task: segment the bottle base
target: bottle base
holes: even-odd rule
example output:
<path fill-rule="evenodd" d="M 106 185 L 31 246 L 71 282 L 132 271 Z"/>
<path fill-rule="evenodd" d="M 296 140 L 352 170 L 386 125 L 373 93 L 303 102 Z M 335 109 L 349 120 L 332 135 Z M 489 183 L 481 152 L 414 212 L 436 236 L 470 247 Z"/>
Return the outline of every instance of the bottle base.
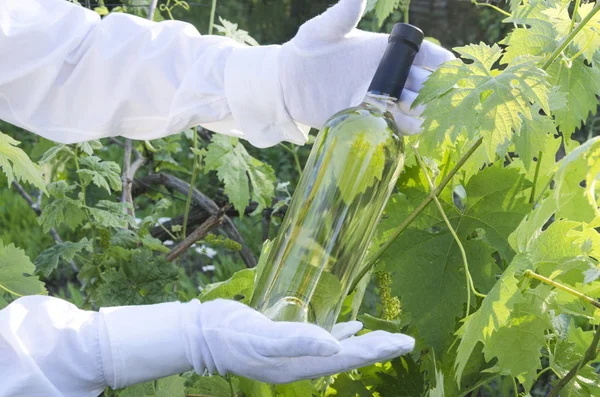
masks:
<path fill-rule="evenodd" d="M 262 311 L 265 316 L 274 321 L 289 321 L 294 322 L 315 323 L 316 321 L 315 313 L 310 304 L 297 297 L 291 296 L 287 296 L 282 298 L 279 298 L 265 310 Z"/>

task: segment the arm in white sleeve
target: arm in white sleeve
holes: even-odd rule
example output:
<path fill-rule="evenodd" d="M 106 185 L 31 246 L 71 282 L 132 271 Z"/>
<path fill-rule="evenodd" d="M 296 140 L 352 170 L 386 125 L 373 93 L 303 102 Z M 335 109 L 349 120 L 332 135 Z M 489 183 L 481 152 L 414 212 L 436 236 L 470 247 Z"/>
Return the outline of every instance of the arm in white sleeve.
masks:
<path fill-rule="evenodd" d="M 201 36 L 192 25 L 178 21 L 152 22 L 127 14 L 111 14 L 102 20 L 95 12 L 62 0 L 1 0 L 0 5 L 0 53 L 3 57 L 0 67 L 0 118 L 57 142 L 71 143 L 111 136 L 123 136 L 135 139 L 154 139 L 178 132 L 195 125 L 201 125 L 221 133 L 241 137 L 258 147 L 270 146 L 284 140 L 303 143 L 305 135 L 292 120 L 285 107 L 278 71 L 279 46 L 247 47 L 221 36 Z"/>
<path fill-rule="evenodd" d="M 140 306 L 132 309 L 124 308 L 104 309 L 99 312 L 84 311 L 65 301 L 45 296 L 30 296 L 18 299 L 0 312 L 0 397 L 97 397 L 106 386 L 119 388 L 136 383 L 172 375 L 193 369 L 187 357 L 183 329 L 187 321 L 193 321 L 198 301 L 185 304 L 175 302 L 149 306 Z"/>

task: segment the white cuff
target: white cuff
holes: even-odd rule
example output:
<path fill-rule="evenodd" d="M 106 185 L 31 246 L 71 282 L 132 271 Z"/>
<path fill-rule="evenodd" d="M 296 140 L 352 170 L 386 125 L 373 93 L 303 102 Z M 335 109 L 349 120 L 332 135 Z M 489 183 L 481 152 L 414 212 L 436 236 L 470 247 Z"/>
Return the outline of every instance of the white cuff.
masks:
<path fill-rule="evenodd" d="M 111 387 L 115 389 L 184 372 L 193 369 L 186 355 L 186 345 L 183 332 L 189 322 L 193 321 L 198 305 L 192 301 L 188 305 L 177 302 L 143 306 L 130 306 L 101 309 L 100 344 L 106 382 Z"/>
<path fill-rule="evenodd" d="M 247 140 L 253 145 L 260 148 L 272 146 L 284 141 L 302 145 L 307 141 L 309 128 L 296 124 L 289 114 L 285 106 L 284 98 L 279 76 L 279 60 L 281 46 L 272 45 L 270 46 L 242 47 L 234 49 L 228 59 L 225 71 L 225 90 L 229 106 L 233 116 L 242 129 L 242 137 Z"/>

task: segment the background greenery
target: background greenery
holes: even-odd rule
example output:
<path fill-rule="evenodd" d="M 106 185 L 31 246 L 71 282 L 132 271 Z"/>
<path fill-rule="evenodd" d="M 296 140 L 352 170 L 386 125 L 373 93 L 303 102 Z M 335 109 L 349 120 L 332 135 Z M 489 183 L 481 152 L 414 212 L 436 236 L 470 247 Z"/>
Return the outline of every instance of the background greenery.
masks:
<path fill-rule="evenodd" d="M 200 377 L 190 373 L 117 391 L 107 390 L 104 394 L 134 397 L 175 395 L 242 396 L 476 396 L 545 395 L 584 354 L 598 321 L 594 309 L 523 276 L 525 270 L 537 270 L 597 298 L 599 284 L 596 273 L 586 275 L 593 282 L 581 283 L 581 271 L 597 265 L 596 206 L 589 205 L 590 183 L 598 178 L 596 137 L 600 124 L 595 114 L 600 85 L 596 59 L 580 56 L 577 45 L 566 49 L 559 63 L 564 69 L 547 69 L 564 96 L 555 102 L 568 101 L 570 114 L 518 92 L 516 81 L 531 82 L 545 75 L 530 58 L 506 81 L 506 67 L 481 61 L 480 53 L 494 60 L 503 50 L 492 45 L 507 36 L 508 56 L 532 53 L 531 37 L 521 40 L 511 34 L 572 22 L 558 10 L 581 4 L 564 0 L 531 1 L 542 11 L 532 21 L 520 15 L 519 1 L 475 4 L 452 0 L 414 0 L 410 3 L 400 0 L 369 1 L 370 10 L 360 24 L 363 29 L 387 32 L 395 22 L 408 19 L 447 48 L 481 42 L 489 44 L 462 48 L 462 57 L 470 60 L 452 73 L 439 73 L 437 82 L 451 92 L 461 83 L 477 96 L 476 107 L 445 102 L 448 96 L 432 83 L 421 98 L 430 103 L 422 152 L 428 165 L 421 167 L 412 151 L 375 241 L 382 243 L 430 193 L 422 168 L 435 179 L 447 175 L 472 143 L 483 143 L 448 186 L 440 186 L 439 210 L 432 203 L 377 262 L 376 275 L 366 287 L 359 318 L 368 328 L 407 332 L 418 338 L 415 354 L 332 378 L 275 387 L 235 377 Z M 24 277 L 24 293 L 40 293 L 39 276 L 50 294 L 63 297 L 88 310 L 108 305 L 141 304 L 173 300 L 228 298 L 247 302 L 252 291 L 253 269 L 264 242 L 275 235 L 310 148 L 283 144 L 262 151 L 231 138 L 214 138 L 208 130 L 192 130 L 151 142 L 134 142 L 132 149 L 148 160 L 138 171 L 133 186 L 135 209 L 120 201 L 120 173 L 128 142 L 120 138 L 85 145 L 59 146 L 0 121 L 1 137 L 13 137 L 40 168 L 22 161 L 13 164 L 19 184 L 0 175 L 0 265 Z M 282 43 L 290 39 L 301 24 L 334 2 L 301 0 L 220 0 L 216 3 L 216 30 L 252 42 L 245 31 L 261 44 Z M 156 20 L 172 17 L 192 22 L 202 34 L 208 32 L 213 2 L 160 0 Z M 213 228 L 172 262 L 166 257 L 187 235 L 213 217 L 222 219 L 225 214 L 232 223 Z M 127 12 L 147 17 L 147 0 L 82 2 L 99 13 Z M 569 396 L 598 395 L 600 388 L 594 366 L 587 364 L 565 393 Z M 494 134 L 485 135 L 486 118 L 477 116 L 485 104 L 489 113 L 498 109 L 518 120 L 525 112 L 533 119 L 507 127 L 496 120 Z M 224 183 L 220 172 L 227 172 L 227 161 L 218 162 L 221 156 L 232 156 L 261 183 L 243 179 L 237 184 Z M 479 87 L 491 82 L 511 95 L 490 105 L 493 92 Z M 543 37 L 548 48 L 532 55 L 547 57 L 565 36 Z M 486 318 L 501 318 L 491 340 L 486 334 Z M 514 10 L 515 23 L 502 23 L 506 17 L 491 6 Z M 347 299 L 340 320 L 352 317 L 353 295 Z M 50 183 L 44 195 L 44 184 L 34 178 L 42 170 Z M 574 89 L 569 80 L 587 81 L 588 89 Z M 189 183 L 209 199 L 189 196 Z M 0 292 L 0 308 L 16 296 Z M 0 158 L 14 144 L 0 140 Z M 464 133 L 455 132 L 450 143 L 452 124 L 461 124 Z M 500 144 L 491 138 L 503 133 L 510 142 Z M 489 300 L 503 296 L 501 311 Z M 469 259 L 473 281 L 465 284 Z M 543 83 L 542 97 L 553 94 Z M 454 332 L 466 337 L 454 344 Z M 456 378 L 455 356 L 462 375 Z M 186 231 L 181 225 L 184 217 L 189 217 Z M 516 110 L 518 100 L 527 110 Z M 507 299 L 501 287 L 512 292 Z"/>

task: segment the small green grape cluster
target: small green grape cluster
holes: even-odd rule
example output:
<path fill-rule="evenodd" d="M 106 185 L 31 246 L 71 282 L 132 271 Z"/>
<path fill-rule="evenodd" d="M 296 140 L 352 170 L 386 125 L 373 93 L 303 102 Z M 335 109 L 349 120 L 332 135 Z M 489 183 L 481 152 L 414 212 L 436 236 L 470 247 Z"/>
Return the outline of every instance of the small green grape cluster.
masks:
<path fill-rule="evenodd" d="M 401 315 L 401 304 L 399 298 L 391 295 L 391 285 L 392 281 L 391 274 L 387 271 L 378 271 L 376 274 L 376 283 L 379 289 L 382 308 L 382 319 L 390 321 L 396 319 Z"/>
<path fill-rule="evenodd" d="M 99 241 L 99 245 L 102 249 L 106 249 L 110 248 L 111 244 L 110 239 L 111 241 L 111 234 L 109 230 L 104 228 L 100 228 L 102 229 L 99 229 L 99 237 L 98 235 Z"/>
<path fill-rule="evenodd" d="M 217 235 L 210 233 L 204 238 L 204 242 L 214 248 L 218 247 L 222 247 L 234 251 L 240 251 L 243 247 L 237 242 L 232 240 L 221 235 Z"/>

